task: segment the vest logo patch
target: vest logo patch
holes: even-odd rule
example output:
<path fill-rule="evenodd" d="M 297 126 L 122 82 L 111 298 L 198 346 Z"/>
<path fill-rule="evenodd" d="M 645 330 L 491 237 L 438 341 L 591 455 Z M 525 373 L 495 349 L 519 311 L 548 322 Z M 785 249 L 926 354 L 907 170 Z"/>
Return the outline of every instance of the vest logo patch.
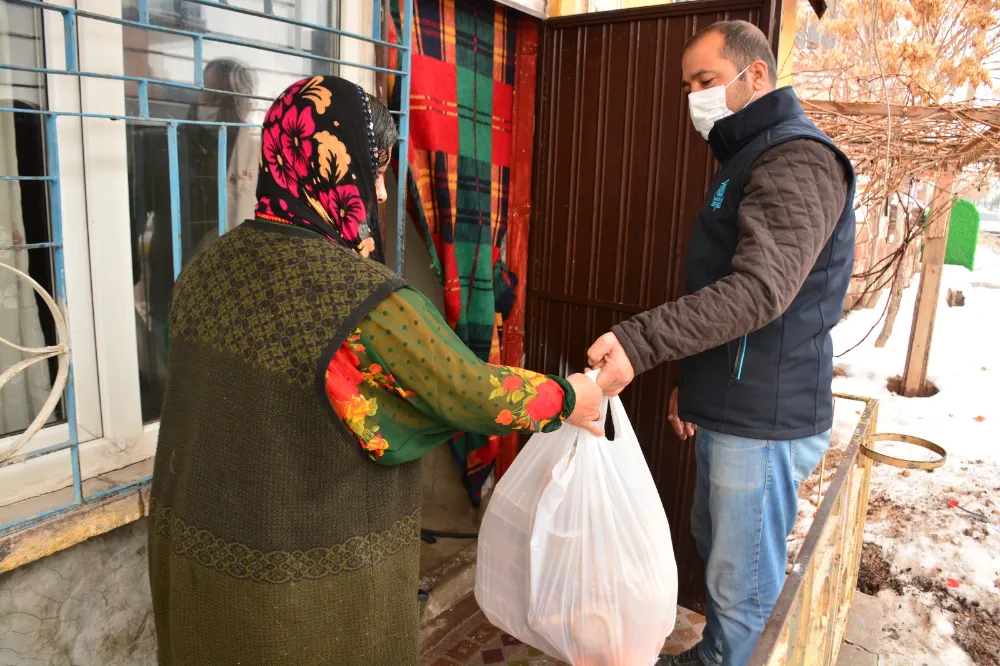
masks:
<path fill-rule="evenodd" d="M 716 192 L 713 198 L 711 206 L 713 210 L 718 210 L 721 208 L 726 189 L 729 181 L 727 180 L 721 183 Z"/>

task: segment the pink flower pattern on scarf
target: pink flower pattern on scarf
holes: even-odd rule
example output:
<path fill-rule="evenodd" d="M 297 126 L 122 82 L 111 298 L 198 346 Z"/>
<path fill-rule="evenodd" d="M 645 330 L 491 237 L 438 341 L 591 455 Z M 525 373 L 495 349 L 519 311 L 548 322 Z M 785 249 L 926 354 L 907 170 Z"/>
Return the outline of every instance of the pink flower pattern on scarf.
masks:
<path fill-rule="evenodd" d="M 349 246 L 368 256 L 373 244 L 369 221 L 374 205 L 375 178 L 371 164 L 371 148 L 367 125 L 364 92 L 354 84 L 336 77 L 315 77 L 294 83 L 274 101 L 266 115 L 262 131 L 262 145 L 255 214 L 261 218 L 307 228 L 321 233 L 333 242 Z"/>

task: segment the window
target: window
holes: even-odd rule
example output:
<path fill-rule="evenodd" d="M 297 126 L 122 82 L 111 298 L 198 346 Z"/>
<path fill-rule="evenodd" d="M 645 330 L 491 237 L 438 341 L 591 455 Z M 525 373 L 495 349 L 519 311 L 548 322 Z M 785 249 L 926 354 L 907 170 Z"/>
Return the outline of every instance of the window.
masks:
<path fill-rule="evenodd" d="M 43 67 L 65 67 L 65 50 L 52 47 L 62 36 L 60 16 L 47 17 L 34 7 L 0 2 L 0 63 L 19 69 L 0 69 L 0 118 L 0 242 L 0 263 L 29 275 L 45 291 L 75 305 L 64 313 L 68 330 L 66 342 L 74 351 L 74 380 L 68 384 L 75 392 L 71 410 L 79 441 L 100 440 L 103 434 L 94 345 L 86 219 L 59 211 L 83 210 L 83 182 L 79 160 L 81 141 L 80 129 L 52 122 L 42 112 L 54 104 L 78 105 L 79 93 L 69 81 L 45 75 Z M 70 471 L 70 450 L 39 455 L 70 440 L 69 403 L 56 385 L 56 401 L 43 430 L 26 441 L 24 431 L 44 407 L 55 382 L 60 382 L 57 356 L 37 362 L 0 388 L 0 459 L 15 446 L 19 448 L 11 459 L 0 462 L 0 507 L 29 498 L 65 483 Z M 38 349 L 59 343 L 54 313 L 29 284 L 8 268 L 0 267 L 0 336 L 18 346 Z M 0 374 L 21 362 L 46 354 L 22 352 L 0 341 Z M 57 169 L 53 156 L 62 161 L 60 184 L 47 179 Z M 61 206 L 53 210 L 51 194 L 56 193 Z M 67 278 L 60 282 L 56 268 Z"/>
<path fill-rule="evenodd" d="M 170 176 L 170 127 L 160 121 L 132 120 L 127 122 L 128 172 L 139 371 L 143 422 L 158 420 L 167 380 L 167 323 L 175 273 L 212 240 L 253 215 L 260 137 L 257 127 L 222 127 L 214 125 L 178 124 L 175 137 L 178 167 L 177 200 L 172 202 Z M 256 16 L 239 15 L 222 8 L 195 6 L 202 12 L 178 15 L 178 3 L 164 2 L 150 4 L 150 23 L 170 27 L 181 21 L 197 21 L 205 38 L 200 42 L 187 36 L 133 27 L 123 29 L 125 75 L 174 82 L 177 86 L 149 86 L 148 112 L 144 114 L 136 83 L 125 85 L 127 115 L 259 125 L 271 101 L 293 82 L 309 75 L 339 74 L 339 65 L 324 60 L 336 60 L 338 41 L 328 33 Z M 338 3 L 327 0 L 274 3 L 275 14 L 298 22 L 338 27 Z M 175 244 L 171 226 L 171 205 L 180 205 L 180 243 Z M 258 41 L 266 51 L 210 39 Z M 134 0 L 124 0 L 123 15 L 138 15 Z M 318 59 L 288 54 L 304 50 Z"/>
<path fill-rule="evenodd" d="M 52 249 L 46 246 L 52 239 L 48 208 L 48 183 L 42 180 L 3 181 L 0 202 L 0 247 L 27 246 L 28 250 L 0 250 L 0 261 L 27 274 L 49 293 L 55 293 Z M 56 345 L 54 317 L 32 286 L 8 269 L 0 273 L 0 336 L 20 346 L 39 348 Z M 0 116 L 0 160 L 2 176 L 12 178 L 43 178 L 46 173 L 43 115 L 5 113 Z M 33 365 L 0 389 L 0 438 L 25 431 L 48 399 L 58 360 L 52 358 Z M 44 60 L 41 28 L 32 9 L 16 5 L 4 10 L 7 19 L 0 22 L 0 60 L 25 68 L 40 68 Z M 0 97 L 5 100 L 4 105 L 27 111 L 44 109 L 47 105 L 44 75 L 24 71 L 5 71 L 0 74 L 0 83 L 6 90 Z M 0 373 L 32 355 L 5 345 L 0 347 Z M 64 421 L 64 405 L 60 404 L 51 417 L 52 422 Z"/>
<path fill-rule="evenodd" d="M 0 265 L 0 336 L 20 347 L 37 349 L 67 343 L 73 373 L 44 427 L 10 458 L 4 459 L 52 391 L 59 369 L 58 355 L 42 360 L 0 389 L 0 537 L 50 512 L 65 510 L 100 492 L 117 492 L 126 467 L 148 476 L 166 379 L 168 338 L 165 326 L 175 275 L 202 247 L 252 214 L 261 119 L 270 101 L 295 80 L 309 75 L 338 74 L 374 89 L 375 42 L 341 37 L 340 32 L 373 35 L 375 0 L 77 0 L 0 2 Z M 46 302 L 6 266 L 25 272 L 47 292 L 57 296 L 69 330 L 64 341 Z M 0 374 L 32 356 L 0 342 Z"/>

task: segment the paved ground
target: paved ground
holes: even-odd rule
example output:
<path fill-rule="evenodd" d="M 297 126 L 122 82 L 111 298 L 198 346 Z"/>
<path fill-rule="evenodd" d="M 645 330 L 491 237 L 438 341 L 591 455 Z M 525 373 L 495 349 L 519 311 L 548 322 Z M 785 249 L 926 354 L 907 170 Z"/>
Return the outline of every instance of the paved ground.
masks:
<path fill-rule="evenodd" d="M 559 666 L 559 662 L 507 635 L 489 624 L 476 604 L 474 598 L 470 597 L 440 617 L 440 622 L 424 635 L 421 666 Z M 700 638 L 704 625 L 704 618 L 698 614 L 679 607 L 675 631 L 667 640 L 665 650 L 674 655 L 694 645 Z"/>

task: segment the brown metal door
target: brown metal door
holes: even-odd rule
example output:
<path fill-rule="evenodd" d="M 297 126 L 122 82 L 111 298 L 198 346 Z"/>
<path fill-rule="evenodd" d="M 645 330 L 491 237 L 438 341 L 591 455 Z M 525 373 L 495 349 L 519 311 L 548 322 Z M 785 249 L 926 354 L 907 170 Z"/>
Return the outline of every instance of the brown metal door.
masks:
<path fill-rule="evenodd" d="M 589 344 L 618 321 L 682 295 L 685 250 L 690 228 L 716 167 L 705 142 L 691 128 L 681 87 L 680 56 L 686 38 L 715 21 L 729 18 L 753 21 L 776 41 L 778 0 L 686 2 L 636 10 L 585 15 L 546 22 L 539 76 L 533 220 L 530 231 L 525 366 L 554 374 L 581 370 Z M 696 472 L 692 444 L 678 441 L 667 421 L 668 392 L 675 369 L 671 363 L 640 376 L 622 397 L 658 486 L 671 525 L 678 566 L 681 604 L 701 609 L 704 596 L 703 568 L 690 534 L 690 511 Z"/>

